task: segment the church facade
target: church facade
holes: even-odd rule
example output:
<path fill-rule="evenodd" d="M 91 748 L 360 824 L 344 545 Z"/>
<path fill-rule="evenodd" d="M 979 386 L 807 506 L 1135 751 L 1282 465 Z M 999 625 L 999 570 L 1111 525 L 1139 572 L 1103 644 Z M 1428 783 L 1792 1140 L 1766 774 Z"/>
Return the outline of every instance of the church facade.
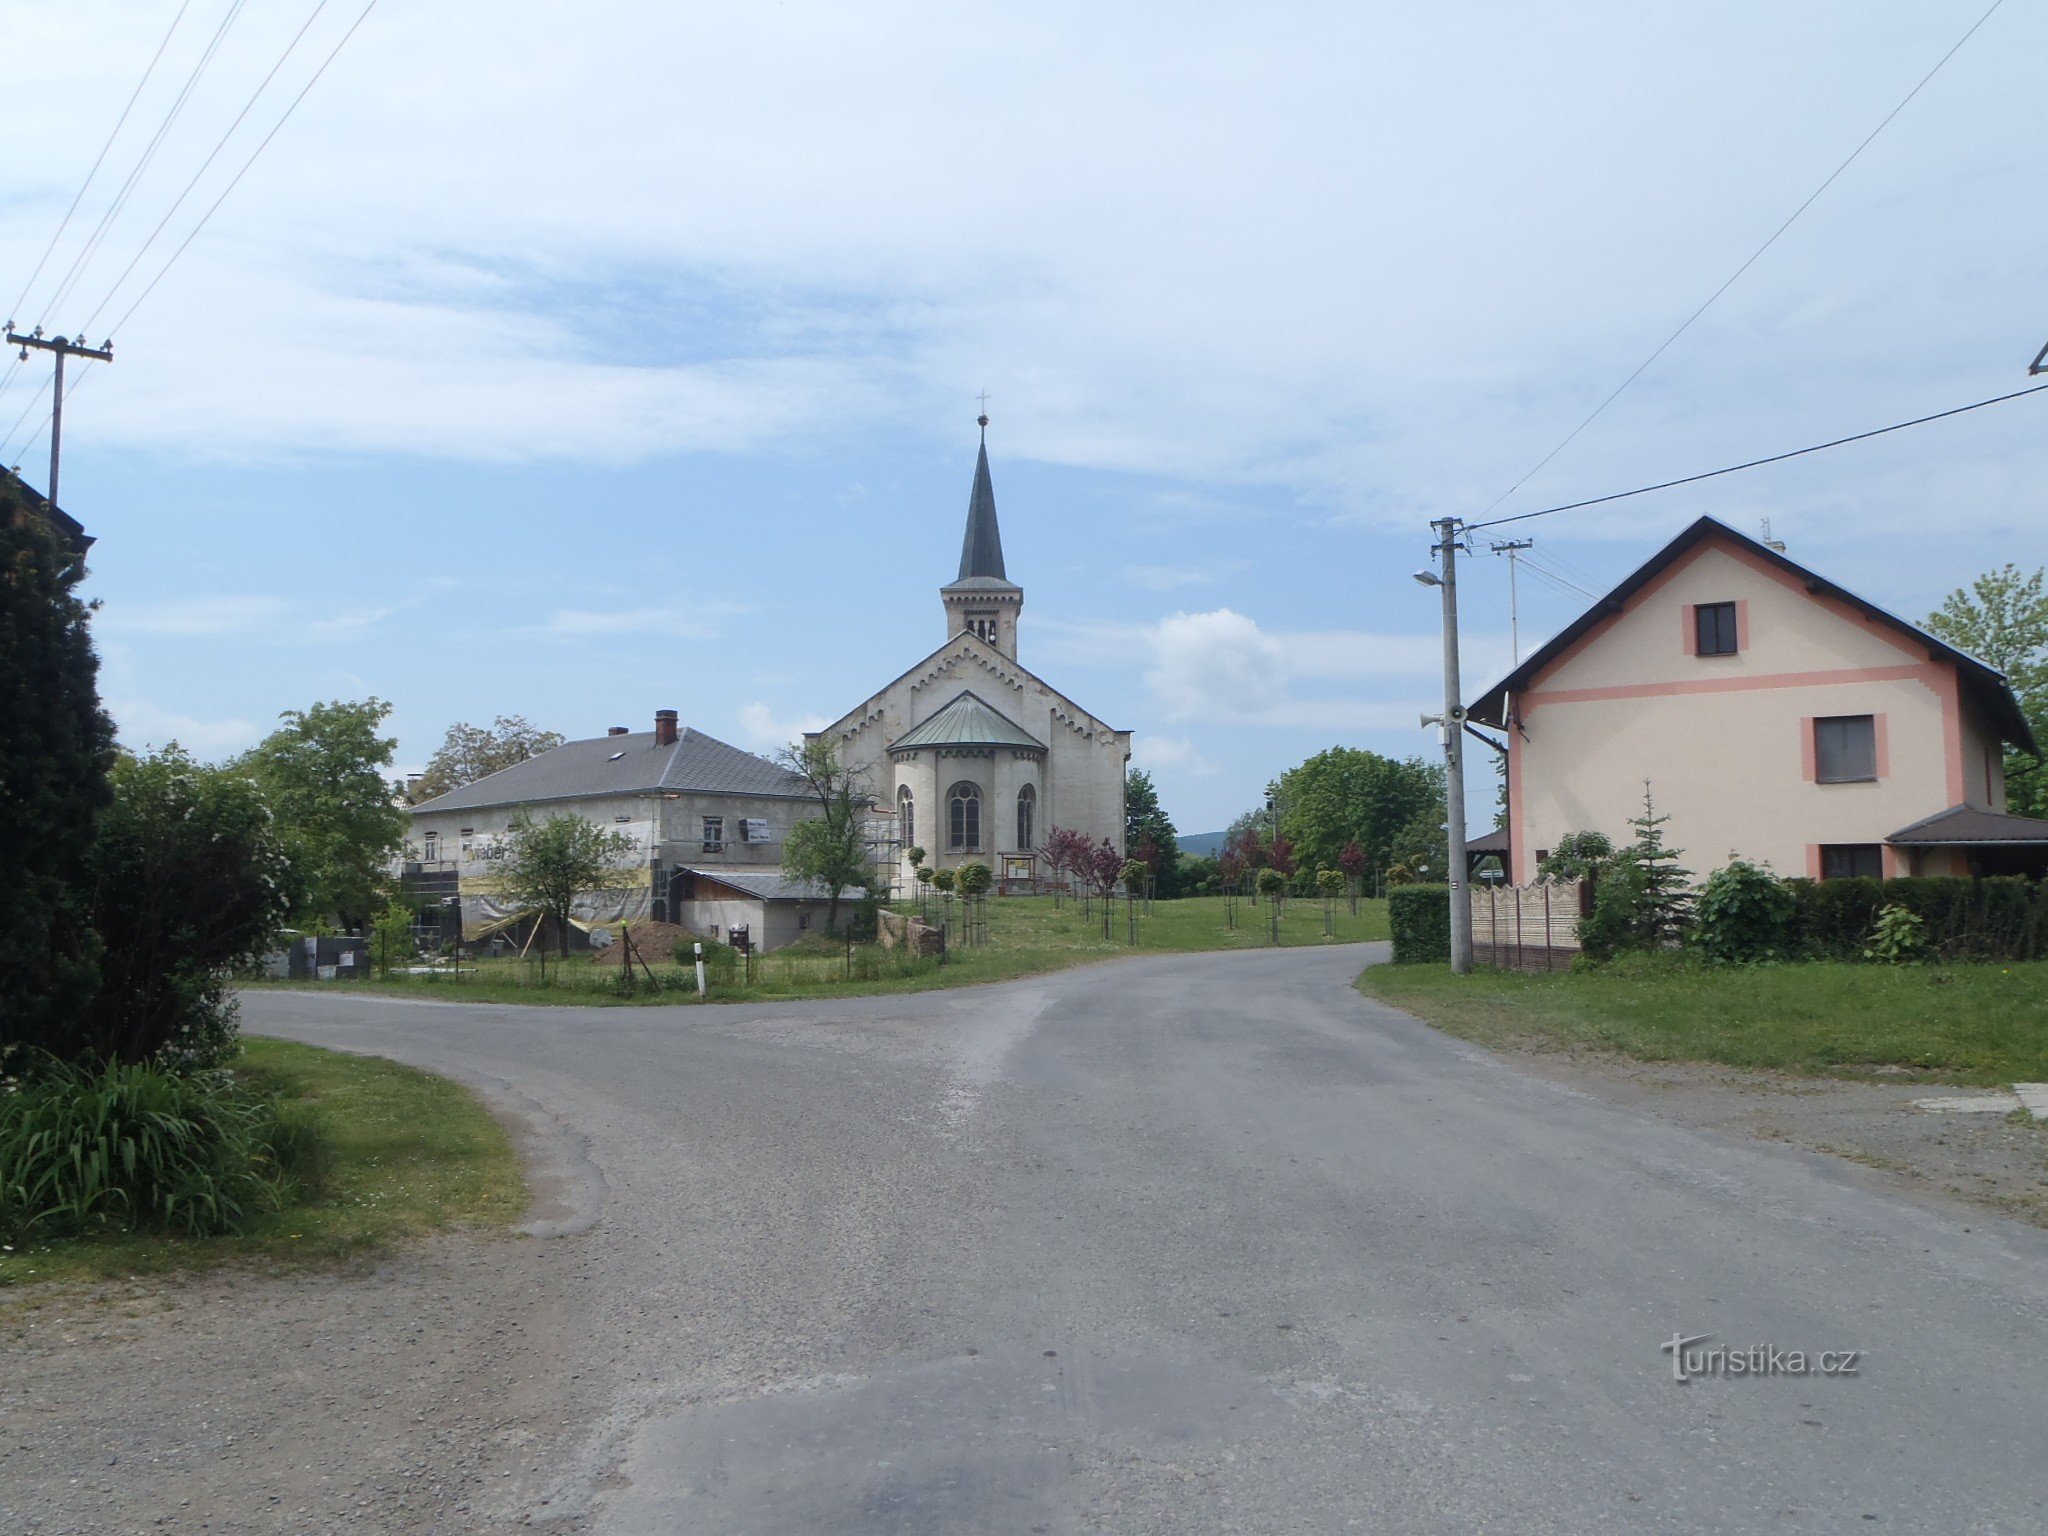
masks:
<path fill-rule="evenodd" d="M 861 776 L 876 800 L 876 860 L 899 891 L 910 888 L 909 849 L 923 848 L 927 868 L 955 868 L 976 861 L 988 864 L 1005 891 L 1036 889 L 1050 877 L 1039 852 L 1054 825 L 1124 848 L 1124 780 L 1131 753 L 1131 733 L 1106 724 L 1023 666 L 1018 659 L 1018 625 L 1024 590 L 1007 578 L 986 447 L 985 417 L 957 577 L 939 591 L 946 622 L 945 643 L 811 739 L 831 739 L 845 767 Z"/>

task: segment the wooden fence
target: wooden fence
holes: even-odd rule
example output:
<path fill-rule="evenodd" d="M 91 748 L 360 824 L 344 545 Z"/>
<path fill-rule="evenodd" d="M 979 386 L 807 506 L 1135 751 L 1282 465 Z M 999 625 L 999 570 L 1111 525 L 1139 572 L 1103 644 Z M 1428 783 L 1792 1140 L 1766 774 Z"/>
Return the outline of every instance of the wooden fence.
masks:
<path fill-rule="evenodd" d="M 1474 962 L 1505 969 L 1544 971 L 1568 967 L 1581 951 L 1578 930 L 1581 913 L 1591 908 L 1589 885 L 1540 883 L 1526 886 L 1476 887 L 1471 890 Z"/>

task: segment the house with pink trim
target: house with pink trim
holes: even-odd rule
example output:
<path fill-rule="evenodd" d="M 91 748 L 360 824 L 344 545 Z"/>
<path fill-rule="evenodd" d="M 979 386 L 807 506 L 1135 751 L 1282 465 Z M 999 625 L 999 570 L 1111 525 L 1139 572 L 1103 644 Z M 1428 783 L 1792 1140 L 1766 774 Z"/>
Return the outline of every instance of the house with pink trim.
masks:
<path fill-rule="evenodd" d="M 1505 840 L 1509 879 L 1525 882 L 1564 833 L 1592 829 L 1626 842 L 1648 782 L 1668 840 L 1701 877 L 1738 855 L 1787 874 L 1814 877 L 2041 873 L 2048 868 L 2048 822 L 2006 813 L 2003 745 L 2040 753 L 2004 674 L 1712 517 L 1700 518 L 1469 707 L 1469 717 L 1506 737 L 1509 819 Z"/>

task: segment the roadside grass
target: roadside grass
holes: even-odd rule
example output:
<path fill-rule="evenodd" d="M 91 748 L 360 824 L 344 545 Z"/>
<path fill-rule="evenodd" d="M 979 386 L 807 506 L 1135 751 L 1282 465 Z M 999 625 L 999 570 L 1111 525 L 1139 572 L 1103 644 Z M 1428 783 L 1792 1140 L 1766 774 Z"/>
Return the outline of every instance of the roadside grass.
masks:
<path fill-rule="evenodd" d="M 0 1288 L 28 1283 L 102 1280 L 206 1268 L 237 1262 L 297 1266 L 373 1256 L 406 1239 L 446 1227 L 497 1228 L 515 1219 L 525 1206 L 525 1188 L 516 1153 L 502 1128 L 467 1090 L 447 1079 L 389 1061 L 332 1052 L 296 1043 L 247 1037 L 236 1069 L 283 1098 L 316 1106 L 326 1124 L 333 1154 L 324 1189 L 308 1203 L 272 1215 L 244 1235 L 202 1239 L 145 1234 L 26 1244 L 0 1255 Z"/>
<path fill-rule="evenodd" d="M 961 940 L 961 904 L 932 901 L 932 921 L 946 920 L 954 939 L 944 964 L 870 946 L 856 946 L 850 963 L 843 949 L 820 941 L 754 956 L 752 981 L 713 979 L 709 1000 L 718 1003 L 909 993 L 1003 981 L 1129 955 L 1271 947 L 1270 909 L 1241 899 L 1236 905 L 1236 928 L 1230 927 L 1224 898 L 1201 897 L 1155 902 L 1148 917 L 1140 904 L 1134 945 L 1124 902 L 1113 903 L 1109 938 L 1105 940 L 1099 902 L 1087 914 L 1072 900 L 1016 896 L 989 898 L 986 907 L 986 942 L 970 945 Z M 248 989 L 296 988 L 454 1001 L 602 1006 L 695 1003 L 693 971 L 648 955 L 659 985 L 623 992 L 621 969 L 574 954 L 565 961 L 550 958 L 544 985 L 536 961 L 511 958 L 466 961 L 463 974 L 408 975 L 348 982 L 250 981 Z M 1363 899 L 1354 918 L 1346 901 L 1335 902 L 1330 939 L 1323 935 L 1323 906 L 1320 898 L 1297 898 L 1286 902 L 1279 926 L 1282 947 L 1386 939 L 1388 933 L 1385 902 Z"/>
<path fill-rule="evenodd" d="M 1489 1046 L 1558 1051 L 1603 1050 L 1652 1061 L 1699 1061 L 1850 1079 L 1920 1075 L 1946 1083 L 1988 1086 L 2048 1079 L 2048 962 L 1897 967 L 1819 962 L 1748 967 L 1715 967 L 1684 957 L 1629 957 L 1601 969 L 1532 975 L 1483 969 L 1461 978 L 1439 965 L 1384 965 L 1367 968 L 1356 984 L 1366 995 L 1411 1012 L 1455 1035 Z"/>

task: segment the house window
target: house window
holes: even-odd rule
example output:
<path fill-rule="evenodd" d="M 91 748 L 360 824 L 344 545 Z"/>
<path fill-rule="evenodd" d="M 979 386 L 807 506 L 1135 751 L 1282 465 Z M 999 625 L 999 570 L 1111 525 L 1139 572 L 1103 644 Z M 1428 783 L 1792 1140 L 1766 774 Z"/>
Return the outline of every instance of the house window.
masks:
<path fill-rule="evenodd" d="M 1016 846 L 1019 851 L 1030 851 L 1033 847 L 1036 798 L 1035 788 L 1027 783 L 1019 790 L 1016 807 Z"/>
<path fill-rule="evenodd" d="M 431 862 L 438 860 L 439 842 L 438 832 L 428 831 L 423 835 L 424 849 L 424 860 Z"/>
<path fill-rule="evenodd" d="M 1695 609 L 1696 639 L 1696 653 L 1701 656 L 1735 655 L 1739 649 L 1737 607 L 1735 601 L 1698 604 Z"/>
<path fill-rule="evenodd" d="M 1817 718 L 1813 723 L 1816 778 L 1819 783 L 1867 782 L 1877 779 L 1875 717 L 1870 715 Z"/>
<path fill-rule="evenodd" d="M 899 788 L 898 797 L 899 823 L 899 836 L 901 844 L 905 849 L 916 846 L 915 804 L 912 790 L 907 785 Z"/>
<path fill-rule="evenodd" d="M 1881 846 L 1874 844 L 1821 845 L 1821 879 L 1826 880 L 1850 878 L 1883 878 Z"/>
<path fill-rule="evenodd" d="M 724 819 L 720 816 L 704 816 L 702 820 L 702 851 L 707 853 L 722 852 L 724 845 Z"/>
<path fill-rule="evenodd" d="M 970 782 L 963 781 L 954 785 L 948 794 L 949 848 L 956 850 L 978 850 L 981 845 L 981 798 L 978 786 Z"/>

